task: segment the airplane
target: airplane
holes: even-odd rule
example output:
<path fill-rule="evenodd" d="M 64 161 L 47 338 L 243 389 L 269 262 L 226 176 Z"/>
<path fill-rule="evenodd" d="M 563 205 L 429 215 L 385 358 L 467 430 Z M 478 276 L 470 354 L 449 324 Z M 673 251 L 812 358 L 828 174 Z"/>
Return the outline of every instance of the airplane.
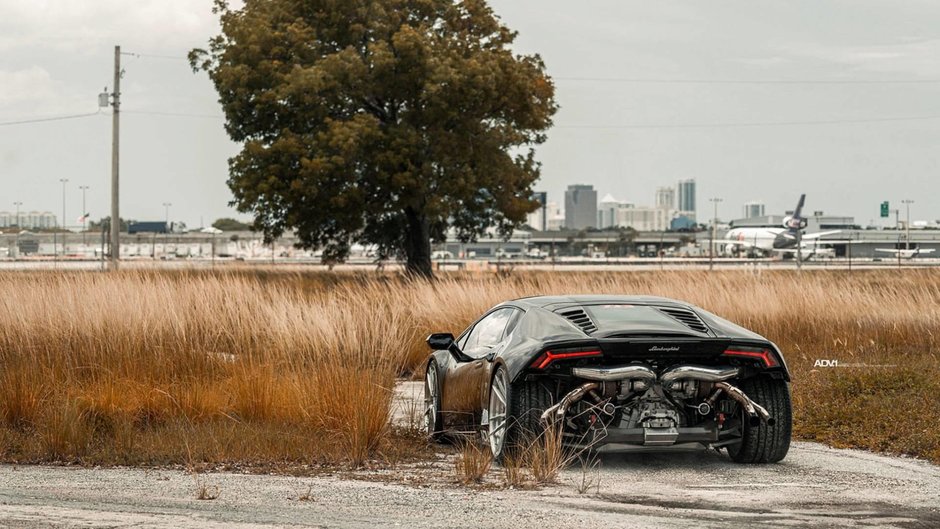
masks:
<path fill-rule="evenodd" d="M 878 248 L 875 251 L 888 253 L 892 253 L 896 257 L 904 259 L 912 259 L 917 256 L 924 255 L 934 252 L 934 249 L 922 249 L 918 248 L 914 249 L 898 249 Z"/>
<path fill-rule="evenodd" d="M 800 250 L 808 247 L 805 241 L 811 241 L 824 236 L 840 233 L 840 230 L 818 232 L 806 234 L 802 233 L 807 224 L 807 219 L 801 215 L 806 195 L 802 194 L 792 215 L 786 216 L 781 227 L 748 227 L 734 228 L 727 232 L 724 239 L 716 241 L 717 244 L 733 247 L 736 252 L 759 253 L 768 255 L 772 252 L 795 252 L 797 248 L 797 241 L 801 240 Z"/>

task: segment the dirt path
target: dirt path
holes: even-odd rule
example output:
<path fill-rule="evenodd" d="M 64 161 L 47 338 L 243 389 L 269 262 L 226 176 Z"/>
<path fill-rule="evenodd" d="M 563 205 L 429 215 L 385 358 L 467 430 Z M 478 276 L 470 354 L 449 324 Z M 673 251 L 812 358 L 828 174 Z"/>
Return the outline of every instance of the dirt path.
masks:
<path fill-rule="evenodd" d="M 883 527 L 940 527 L 940 469 L 930 464 L 848 450 L 836 450 L 809 443 L 796 443 L 784 464 L 765 466 L 740 466 L 715 453 L 604 457 L 599 471 L 589 477 L 600 482 L 586 494 L 578 494 L 575 485 L 582 478 L 580 469 L 565 471 L 561 484 L 538 491 L 477 491 L 439 484 L 427 488 L 330 477 L 300 478 L 219 473 L 200 476 L 201 483 L 218 490 L 219 498 L 207 502 L 195 499 L 196 483 L 192 476 L 176 471 L 0 466 L 0 527 L 245 527 L 298 526 L 350 528 L 399 527 L 680 527 L 699 524 L 710 527 L 770 526 Z"/>

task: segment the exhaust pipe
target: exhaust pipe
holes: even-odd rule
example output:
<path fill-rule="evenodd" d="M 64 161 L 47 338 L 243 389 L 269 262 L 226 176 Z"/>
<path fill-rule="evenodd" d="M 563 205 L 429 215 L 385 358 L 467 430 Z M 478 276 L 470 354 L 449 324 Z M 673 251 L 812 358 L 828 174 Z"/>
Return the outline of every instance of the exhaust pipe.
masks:
<path fill-rule="evenodd" d="M 668 389 L 682 380 L 693 380 L 714 383 L 715 391 L 709 398 L 698 406 L 697 411 L 702 415 L 706 415 L 711 412 L 722 392 L 726 393 L 730 398 L 738 402 L 753 421 L 759 420 L 771 426 L 774 424 L 774 420 L 766 409 L 754 401 L 738 388 L 725 381 L 737 377 L 740 372 L 740 368 L 734 367 L 711 367 L 688 365 L 671 367 L 663 372 L 659 379 L 663 386 Z"/>
<path fill-rule="evenodd" d="M 556 404 L 545 410 L 541 416 L 541 421 L 545 423 L 550 423 L 552 416 L 559 420 L 563 420 L 570 406 L 582 400 L 585 395 L 592 391 L 596 390 L 599 385 L 595 382 L 590 382 L 582 385 L 573 390 L 566 395 Z"/>
<path fill-rule="evenodd" d="M 712 407 L 719 396 L 722 390 L 731 398 L 739 403 L 748 415 L 752 418 L 758 418 L 769 426 L 773 426 L 774 420 L 766 409 L 752 400 L 742 391 L 738 388 L 726 382 L 717 382 L 715 385 L 716 391 L 709 398 L 707 402 Z"/>
<path fill-rule="evenodd" d="M 694 380 L 706 382 L 721 382 L 738 376 L 740 369 L 736 367 L 720 367 L 716 368 L 701 366 L 689 365 L 673 366 L 665 370 L 660 377 L 661 382 L 665 387 L 670 387 L 676 382 L 680 380 Z"/>
<path fill-rule="evenodd" d="M 607 368 L 599 367 L 579 367 L 571 369 L 574 376 L 588 380 L 608 382 L 612 381 L 633 380 L 643 380 L 649 383 L 655 382 L 657 377 L 654 371 L 649 367 L 642 365 L 627 365 Z"/>

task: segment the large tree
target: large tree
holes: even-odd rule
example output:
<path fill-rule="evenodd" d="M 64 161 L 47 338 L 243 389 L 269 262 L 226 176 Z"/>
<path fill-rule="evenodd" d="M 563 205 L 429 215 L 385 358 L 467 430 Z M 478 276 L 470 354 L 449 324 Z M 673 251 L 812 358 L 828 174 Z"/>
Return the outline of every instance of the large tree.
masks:
<path fill-rule="evenodd" d="M 294 229 L 303 247 L 324 248 L 324 259 L 344 259 L 352 242 L 378 245 L 381 255 L 405 257 L 409 273 L 431 276 L 430 245 L 453 226 L 461 239 L 470 240 L 494 225 L 505 236 L 539 205 L 532 198 L 532 185 L 540 173 L 533 147 L 543 142 L 556 108 L 553 84 L 539 55 L 515 55 L 511 48 L 516 34 L 501 23 L 483 0 L 246 0 L 240 9 L 233 9 L 223 0 L 217 0 L 215 10 L 220 16 L 222 33 L 209 41 L 209 50 L 193 50 L 189 56 L 194 69 L 206 70 L 219 92 L 229 134 L 243 149 L 230 160 L 230 185 L 238 211 L 253 214 L 255 227 L 270 239 Z"/>

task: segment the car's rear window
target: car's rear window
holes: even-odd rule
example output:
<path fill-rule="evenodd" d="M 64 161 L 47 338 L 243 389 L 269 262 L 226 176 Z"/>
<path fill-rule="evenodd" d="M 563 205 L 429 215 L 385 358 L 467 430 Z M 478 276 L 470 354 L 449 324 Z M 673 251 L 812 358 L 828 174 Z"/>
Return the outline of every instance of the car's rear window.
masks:
<path fill-rule="evenodd" d="M 654 307 L 645 305 L 615 304 L 605 304 L 601 305 L 592 305 L 583 307 L 601 332 L 613 332 L 617 331 L 630 332 L 665 332 L 688 333 L 692 332 L 690 328 Z"/>

